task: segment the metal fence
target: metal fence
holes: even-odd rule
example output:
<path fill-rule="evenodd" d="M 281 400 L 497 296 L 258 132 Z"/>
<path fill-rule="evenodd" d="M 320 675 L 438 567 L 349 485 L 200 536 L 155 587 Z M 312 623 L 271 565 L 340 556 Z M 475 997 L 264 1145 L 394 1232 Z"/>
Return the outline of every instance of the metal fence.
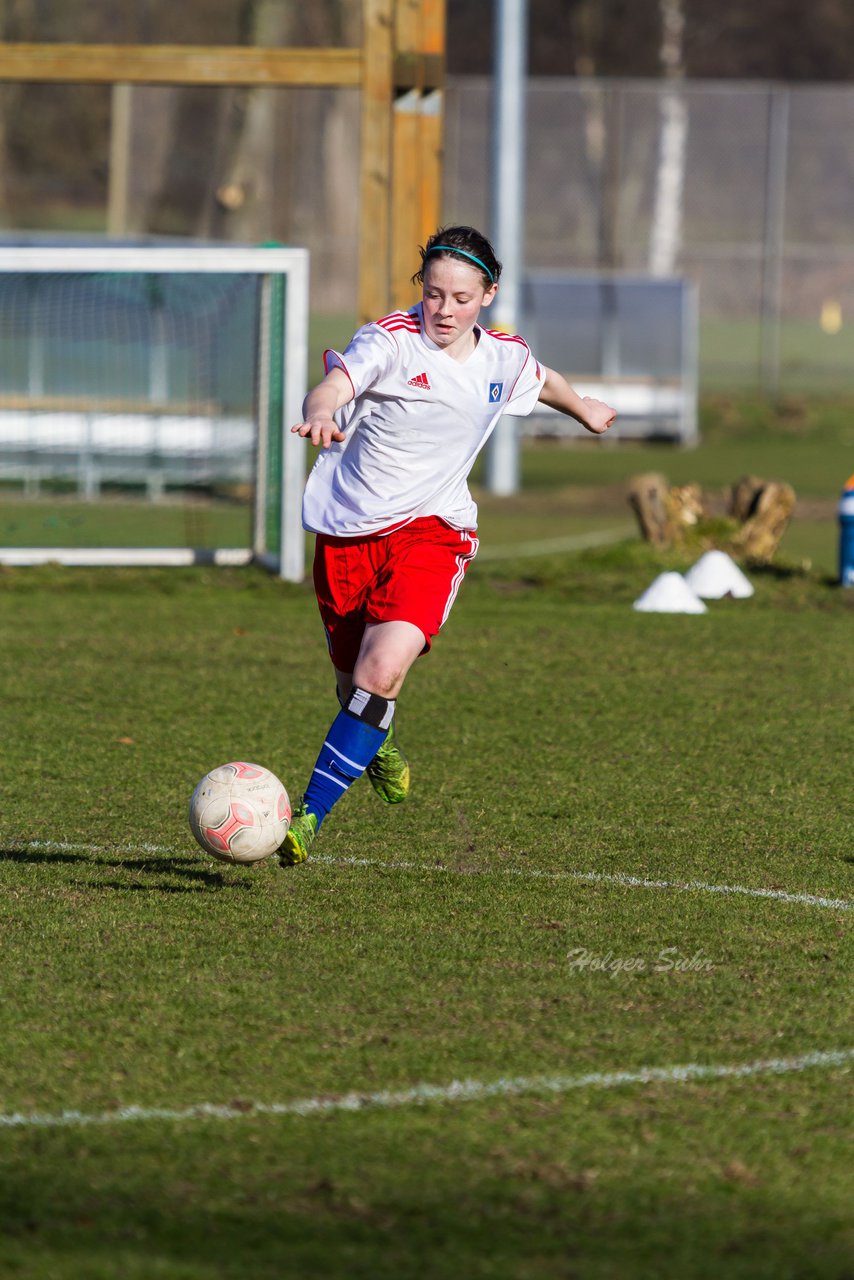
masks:
<path fill-rule="evenodd" d="M 687 81 L 677 89 L 685 143 L 680 185 L 681 246 L 669 273 L 686 276 L 698 286 L 700 311 L 700 375 L 703 386 L 854 393 L 854 87 Z M 309 247 L 312 263 L 312 303 L 315 314 L 355 314 L 359 159 L 358 94 L 350 90 L 257 90 L 267 100 L 265 135 L 251 140 L 251 181 L 242 187 L 219 181 L 229 171 L 227 138 L 233 90 L 134 86 L 124 127 L 129 181 L 120 233 L 151 233 L 254 242 L 270 239 Z M 531 78 L 527 92 L 526 258 L 529 271 L 618 270 L 638 275 L 649 270 L 666 87 L 658 81 L 565 78 Z M 14 102 L 0 98 L 7 135 L 0 198 L 0 227 L 99 231 L 116 212 L 111 183 L 110 119 L 115 153 L 117 109 L 102 86 L 19 86 Z M 490 227 L 491 86 L 489 77 L 451 77 L 446 96 L 444 217 Z M 63 141 L 86 137 L 85 157 Z M 35 124 L 60 120 L 57 130 Z"/>
<path fill-rule="evenodd" d="M 771 392 L 854 391 L 854 188 L 854 88 L 690 81 L 678 89 L 686 130 L 681 190 L 681 244 L 673 268 L 698 284 L 700 304 L 700 375 L 703 386 L 760 388 Z M 669 90 L 659 82 L 562 79 L 531 80 L 527 95 L 526 263 L 532 270 L 611 269 L 641 273 L 649 269 L 664 96 Z M 488 225 L 490 204 L 490 80 L 458 77 L 448 87 L 445 206 L 448 218 Z"/>

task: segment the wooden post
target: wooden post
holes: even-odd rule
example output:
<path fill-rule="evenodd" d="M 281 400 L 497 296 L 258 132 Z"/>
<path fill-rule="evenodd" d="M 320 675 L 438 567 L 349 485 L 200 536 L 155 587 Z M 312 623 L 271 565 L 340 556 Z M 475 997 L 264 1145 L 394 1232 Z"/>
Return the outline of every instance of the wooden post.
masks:
<path fill-rule="evenodd" d="M 107 233 L 111 236 L 127 235 L 129 227 L 129 201 L 132 87 L 129 83 L 113 83 L 111 94 L 109 173 L 107 221 Z"/>
<path fill-rule="evenodd" d="M 416 247 L 418 243 L 420 183 L 419 169 L 420 155 L 419 119 L 421 95 L 416 87 L 401 92 L 396 90 L 393 108 L 393 183 L 391 205 L 391 302 L 393 307 L 405 310 L 417 300 L 419 295 L 410 281 L 417 264 Z"/>
<path fill-rule="evenodd" d="M 417 246 L 424 243 L 438 225 L 441 212 L 442 119 L 442 82 L 444 70 L 445 0 L 396 0 L 395 42 L 397 83 L 395 89 L 393 121 L 393 143 L 391 301 L 394 307 L 406 308 L 418 299 L 418 291 L 410 282 L 417 264 Z"/>
<path fill-rule="evenodd" d="M 394 0 L 363 0 L 362 91 L 361 126 L 361 189 L 359 234 L 359 323 L 381 317 L 390 307 L 390 204 L 392 153 L 391 106 L 393 84 L 393 32 Z"/>
<path fill-rule="evenodd" d="M 424 86 L 420 119 L 420 195 L 419 208 L 420 230 L 419 243 L 423 242 L 438 227 L 442 214 L 443 192 L 442 180 L 444 157 L 444 88 L 446 33 L 446 0 L 422 0 L 421 51 L 427 61 L 434 61 L 437 67 L 437 74 L 432 84 Z"/>
<path fill-rule="evenodd" d="M 438 225 L 441 210 L 442 118 L 445 28 L 445 0 L 363 0 L 362 155 L 359 304 L 360 322 L 373 319 L 395 307 L 410 307 L 419 294 L 409 280 L 418 263 L 417 249 Z"/>

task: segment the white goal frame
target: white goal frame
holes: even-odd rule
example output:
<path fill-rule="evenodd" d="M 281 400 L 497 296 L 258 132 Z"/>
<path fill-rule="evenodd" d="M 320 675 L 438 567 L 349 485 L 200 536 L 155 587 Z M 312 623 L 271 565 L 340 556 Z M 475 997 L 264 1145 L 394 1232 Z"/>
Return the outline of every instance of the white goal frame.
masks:
<path fill-rule="evenodd" d="M 0 565 L 30 565 L 52 562 L 70 565 L 169 566 L 207 562 L 235 564 L 257 561 L 291 582 L 304 580 L 305 537 L 301 521 L 301 499 L 305 470 L 305 443 L 289 431 L 290 424 L 300 421 L 307 387 L 309 298 L 309 252 L 304 248 L 188 245 L 0 247 L 0 274 L 145 273 L 176 274 L 249 274 L 262 278 L 259 338 L 255 504 L 252 545 L 250 549 L 136 548 L 0 547 Z M 263 532 L 270 429 L 281 431 L 282 472 L 279 511 L 279 551 L 271 555 L 265 546 Z M 272 303 L 272 286 L 277 277 L 286 277 L 283 351 L 271 350 L 271 326 L 266 323 Z M 283 377 L 281 421 L 271 424 L 270 369 L 275 360 L 280 360 Z"/>

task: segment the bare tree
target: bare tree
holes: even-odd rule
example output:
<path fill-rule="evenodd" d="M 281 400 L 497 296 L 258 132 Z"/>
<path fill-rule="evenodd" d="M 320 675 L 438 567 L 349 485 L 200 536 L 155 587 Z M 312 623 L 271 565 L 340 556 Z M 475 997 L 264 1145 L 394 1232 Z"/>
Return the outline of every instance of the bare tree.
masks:
<path fill-rule="evenodd" d="M 264 88 L 244 88 L 224 94 L 224 111 L 220 118 L 216 152 L 210 175 L 212 189 L 203 211 L 200 230 L 203 234 L 241 241 L 257 241 L 271 235 L 273 212 L 273 176 L 276 141 L 276 119 L 277 91 Z M 276 47 L 293 43 L 296 30 L 296 7 L 292 0 L 243 0 L 241 11 L 241 42 L 258 47 Z"/>
<path fill-rule="evenodd" d="M 238 240 L 257 240 L 273 236 L 309 246 L 317 269 L 312 274 L 314 294 L 331 306 L 349 305 L 355 283 L 354 260 L 358 179 L 358 137 L 352 91 L 301 88 L 276 90 L 223 91 L 203 213 L 199 228 L 202 235 Z M 309 6 L 294 4 L 292 0 L 243 0 L 241 39 L 255 45 L 358 46 L 360 35 L 360 6 L 338 0 L 316 0 Z"/>
<path fill-rule="evenodd" d="M 682 87 L 685 71 L 683 50 L 685 21 L 682 0 L 659 0 L 662 32 L 660 57 L 665 86 L 661 93 L 659 111 L 658 152 L 650 243 L 649 270 L 653 275 L 664 276 L 674 273 L 682 243 L 682 211 L 688 127 L 688 116 Z"/>

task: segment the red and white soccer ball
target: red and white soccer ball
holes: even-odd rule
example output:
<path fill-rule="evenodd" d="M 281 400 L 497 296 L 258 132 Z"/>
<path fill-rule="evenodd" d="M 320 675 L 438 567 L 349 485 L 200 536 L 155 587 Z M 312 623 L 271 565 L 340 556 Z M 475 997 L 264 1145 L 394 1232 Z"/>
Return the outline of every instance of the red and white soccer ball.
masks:
<path fill-rule="evenodd" d="M 289 828 L 292 810 L 284 785 L 271 771 L 259 765 L 242 762 L 232 762 L 213 769 L 198 783 L 190 802 L 189 820 L 192 833 L 203 849 L 221 861 L 239 864 L 252 864 L 269 857 L 282 843 Z"/>

